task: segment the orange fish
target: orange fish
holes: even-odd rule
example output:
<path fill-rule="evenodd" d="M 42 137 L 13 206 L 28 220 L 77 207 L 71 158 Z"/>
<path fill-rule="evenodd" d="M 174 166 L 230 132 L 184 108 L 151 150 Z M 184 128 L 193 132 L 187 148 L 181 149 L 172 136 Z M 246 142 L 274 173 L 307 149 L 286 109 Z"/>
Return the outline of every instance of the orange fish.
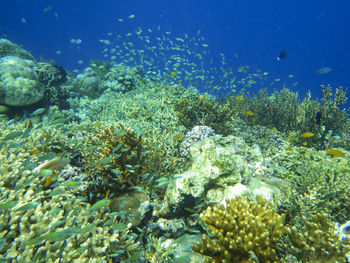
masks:
<path fill-rule="evenodd" d="M 174 141 L 181 140 L 184 136 L 184 134 L 177 134 L 176 136 L 171 139 Z"/>
<path fill-rule="evenodd" d="M 58 175 L 58 173 L 53 173 L 45 180 L 44 187 L 48 187 L 49 186 L 55 182 L 56 182 L 57 177 Z"/>

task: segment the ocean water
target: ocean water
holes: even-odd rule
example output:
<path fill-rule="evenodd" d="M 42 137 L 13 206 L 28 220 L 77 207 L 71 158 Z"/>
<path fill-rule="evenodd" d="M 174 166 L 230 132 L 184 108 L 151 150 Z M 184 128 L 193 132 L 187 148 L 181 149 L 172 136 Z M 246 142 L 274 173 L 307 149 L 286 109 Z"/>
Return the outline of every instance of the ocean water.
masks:
<path fill-rule="evenodd" d="M 348 105 L 335 90 L 346 90 L 350 85 L 350 21 L 348 17 L 350 1 L 268 1 L 246 0 L 132 1 L 2 0 L 0 11 L 0 143 L 0 262 L 140 262 L 144 263 L 173 262 L 329 262 L 350 262 L 350 126 Z M 4 50 L 4 38 L 24 49 L 14 57 L 11 50 Z M 333 96 L 321 101 L 322 93 L 321 85 L 332 88 Z M 312 98 L 303 101 L 309 90 Z"/>
<path fill-rule="evenodd" d="M 282 79 L 273 88 L 280 89 L 284 83 L 289 89 L 299 92 L 302 97 L 310 89 L 315 96 L 320 97 L 320 84 L 346 87 L 350 85 L 348 76 L 350 56 L 348 49 L 350 41 L 349 22 L 347 15 L 350 5 L 346 0 L 331 2 L 324 0 L 316 2 L 295 1 L 291 2 L 261 1 L 165 1 L 117 1 L 112 0 L 75 2 L 69 1 L 11 1 L 3 0 L 0 12 L 0 35 L 22 45 L 32 52 L 35 57 L 42 57 L 48 60 L 53 59 L 65 69 L 85 68 L 91 59 L 103 58 L 101 52 L 105 48 L 98 40 L 109 38 L 108 33 L 123 35 L 140 27 L 144 30 L 160 27 L 160 33 L 171 32 L 171 37 L 195 36 L 199 29 L 209 47 L 210 55 L 205 58 L 207 62 L 214 58 L 214 66 L 219 67 L 221 63 L 220 53 L 225 54 L 227 64 L 233 68 L 244 65 L 270 73 L 271 80 Z M 280 51 L 285 49 L 289 51 L 288 56 L 279 62 L 276 59 Z M 326 74 L 314 74 L 321 67 L 328 67 L 333 70 Z M 71 43 L 70 39 L 82 39 L 82 44 L 76 45 Z M 136 15 L 134 19 L 126 19 L 132 14 Z M 216 74 L 214 78 L 219 79 L 223 74 Z M 118 22 L 121 17 L 125 22 Z M 295 75 L 292 80 L 288 75 Z M 84 64 L 78 65 L 80 59 Z M 62 54 L 57 54 L 58 49 Z"/>

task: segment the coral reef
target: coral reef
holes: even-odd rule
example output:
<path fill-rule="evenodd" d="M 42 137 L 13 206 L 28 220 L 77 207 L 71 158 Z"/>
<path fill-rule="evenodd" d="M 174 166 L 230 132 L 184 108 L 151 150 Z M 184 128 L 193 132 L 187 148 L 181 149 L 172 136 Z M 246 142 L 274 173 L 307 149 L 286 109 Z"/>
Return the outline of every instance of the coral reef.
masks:
<path fill-rule="evenodd" d="M 233 110 L 228 103 L 223 103 L 221 104 L 218 100 L 208 96 L 201 95 L 194 97 L 190 98 L 186 98 L 177 102 L 174 106 L 177 115 L 179 120 L 187 129 L 191 129 L 195 126 L 200 125 L 204 125 L 213 128 L 216 133 L 226 135 L 230 134 L 228 128 L 227 130 L 227 125 L 231 120 L 234 114 Z"/>
<path fill-rule="evenodd" d="M 34 60 L 34 57 L 28 52 L 17 45 L 11 42 L 10 40 L 6 39 L 0 39 L 0 57 L 9 56 L 14 56 L 27 60 Z"/>
<path fill-rule="evenodd" d="M 33 68 L 35 73 L 38 80 L 47 86 L 57 86 L 63 83 L 67 80 L 67 74 L 65 70 L 61 67 L 53 63 L 39 62 L 38 61 Z"/>
<path fill-rule="evenodd" d="M 324 151 L 319 151 L 302 147 L 296 147 L 289 151 L 284 151 L 277 155 L 272 160 L 271 167 L 279 177 L 284 179 L 294 184 L 295 186 L 291 193 L 290 197 L 283 201 L 283 205 L 281 208 L 288 217 L 288 222 L 292 225 L 303 224 L 300 220 L 301 216 L 310 216 L 314 213 L 327 213 L 333 221 L 340 222 L 347 220 L 349 212 L 350 197 L 350 179 L 348 175 L 350 173 L 348 157 L 334 157 L 330 156 Z"/>
<path fill-rule="evenodd" d="M 350 252 L 350 240 L 344 239 L 342 240 L 337 232 L 336 224 L 329 222 L 326 215 L 322 214 L 317 214 L 312 217 L 312 221 L 307 221 L 304 217 L 303 219 L 306 231 L 302 231 L 294 227 L 288 230 L 289 237 L 293 245 L 290 249 L 292 254 L 296 255 L 298 259 L 304 262 L 345 262 L 345 255 Z"/>
<path fill-rule="evenodd" d="M 82 153 L 84 156 L 84 164 L 86 171 L 91 177 L 90 181 L 98 181 L 98 176 L 103 181 L 102 184 L 106 189 L 124 184 L 135 185 L 139 182 L 139 178 L 143 169 L 143 159 L 142 155 L 143 143 L 141 136 L 131 129 L 126 128 L 121 124 L 114 126 L 98 126 L 89 139 L 89 144 L 86 151 Z"/>
<path fill-rule="evenodd" d="M 278 262 L 278 256 L 277 252 L 278 246 L 281 236 L 286 230 L 284 226 L 284 217 L 276 213 L 272 207 L 262 198 L 257 198 L 258 203 L 250 201 L 238 197 L 235 199 L 227 200 L 225 205 L 221 205 L 207 208 L 204 212 L 200 214 L 200 218 L 209 229 L 209 235 L 204 234 L 202 242 L 193 246 L 193 250 L 211 258 L 211 262 Z"/>
<path fill-rule="evenodd" d="M 33 104 L 39 101 L 43 98 L 45 89 L 45 85 L 44 85 L 37 81 L 33 68 L 35 64 L 35 62 L 31 60 L 25 60 L 18 57 L 12 56 L 8 56 L 0 58 L 0 94 L 2 94 L 0 97 L 0 104 L 3 104 L 11 106 L 24 106 L 28 105 Z"/>
<path fill-rule="evenodd" d="M 0 183 L 1 198 L 0 203 L 0 253 L 2 261 L 11 262 L 53 262 L 59 260 L 86 262 L 100 262 L 103 258 L 106 262 L 110 257 L 119 260 L 134 257 L 139 258 L 139 244 L 130 230 L 131 225 L 121 224 L 116 215 L 110 215 L 108 208 L 93 206 L 88 203 L 85 197 L 79 195 L 80 182 L 66 181 L 65 177 L 58 176 L 57 180 L 49 189 L 43 186 L 51 173 L 49 169 L 59 169 L 54 158 L 56 154 L 41 152 L 36 149 L 52 149 L 59 146 L 58 142 L 65 140 L 68 146 L 67 139 L 60 129 L 51 125 L 50 131 L 51 137 L 47 136 L 47 123 L 43 127 L 33 124 L 29 129 L 24 122 L 9 123 L 0 122 L 2 133 L 0 157 L 1 161 L 0 174 L 1 178 Z M 49 158 L 52 160 L 36 169 L 32 169 Z M 106 224 L 107 220 L 111 220 L 110 224 Z"/>
<path fill-rule="evenodd" d="M 238 195 L 244 195 L 252 197 L 256 195 L 262 195 L 268 200 L 272 200 L 277 201 L 283 194 L 281 190 L 290 186 L 287 181 L 271 177 L 269 180 L 264 173 L 267 168 L 262 164 L 265 162 L 258 146 L 256 145 L 249 147 L 242 138 L 234 136 L 223 137 L 219 135 L 215 135 L 205 139 L 200 142 L 193 145 L 190 149 L 190 165 L 189 169 L 182 173 L 175 176 L 168 186 L 165 195 L 165 203 L 162 209 L 163 214 L 169 206 L 175 209 L 175 213 L 180 209 L 189 208 L 194 209 L 195 204 L 200 200 L 202 204 L 207 204 L 213 202 L 219 202 L 225 198 L 231 198 Z"/>
<path fill-rule="evenodd" d="M 74 81 L 74 89 L 72 90 L 82 95 L 86 95 L 92 98 L 96 98 L 102 94 L 105 90 L 109 90 L 115 92 L 122 92 L 124 93 L 133 89 L 139 82 L 139 78 L 143 76 L 142 67 L 135 67 L 137 68 L 128 67 L 122 64 L 116 64 L 112 62 L 105 62 L 96 60 L 91 62 L 90 66 L 77 76 Z"/>
<path fill-rule="evenodd" d="M 248 111 L 254 114 L 254 124 L 257 124 L 276 129 L 281 132 L 290 132 L 295 131 L 299 133 L 311 132 L 317 135 L 309 139 L 312 143 L 313 147 L 323 149 L 328 146 L 329 137 L 345 133 L 349 130 L 349 126 L 348 119 L 349 115 L 347 110 L 339 108 L 347 102 L 346 95 L 347 90 L 342 87 L 337 88 L 334 93 L 329 85 L 325 86 L 321 86 L 322 90 L 322 97 L 321 101 L 315 100 L 311 100 L 311 93 L 309 92 L 303 101 L 299 102 L 297 93 L 292 92 L 285 87 L 280 91 L 274 91 L 270 97 L 266 89 L 260 91 L 258 95 L 254 97 L 248 97 L 243 101 L 239 102 L 240 106 L 238 109 L 240 118 L 244 119 L 251 124 L 251 114 L 246 115 Z M 233 104 L 239 104 L 232 96 L 229 100 Z"/>
<path fill-rule="evenodd" d="M 180 151 L 180 155 L 186 157 L 190 156 L 189 155 L 189 151 L 191 146 L 196 143 L 214 134 L 214 130 L 211 128 L 207 126 L 194 126 L 191 131 L 187 132 L 182 141 L 181 140 Z"/>

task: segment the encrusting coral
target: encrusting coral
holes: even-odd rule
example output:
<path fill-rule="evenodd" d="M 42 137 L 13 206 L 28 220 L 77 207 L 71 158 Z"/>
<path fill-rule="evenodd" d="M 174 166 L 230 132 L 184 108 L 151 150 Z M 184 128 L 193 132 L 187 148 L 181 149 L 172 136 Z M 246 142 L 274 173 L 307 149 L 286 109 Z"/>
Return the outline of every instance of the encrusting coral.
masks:
<path fill-rule="evenodd" d="M 284 226 L 284 216 L 278 214 L 274 210 L 262 197 L 257 197 L 257 202 L 249 201 L 239 197 L 226 201 L 226 205 L 222 205 L 207 208 L 207 210 L 200 215 L 201 220 L 208 226 L 210 234 L 206 236 L 204 233 L 202 242 L 193 246 L 193 250 L 211 258 L 211 262 L 218 262 L 222 263 L 229 262 L 277 262 L 278 257 L 276 251 L 279 239 L 286 230 Z"/>

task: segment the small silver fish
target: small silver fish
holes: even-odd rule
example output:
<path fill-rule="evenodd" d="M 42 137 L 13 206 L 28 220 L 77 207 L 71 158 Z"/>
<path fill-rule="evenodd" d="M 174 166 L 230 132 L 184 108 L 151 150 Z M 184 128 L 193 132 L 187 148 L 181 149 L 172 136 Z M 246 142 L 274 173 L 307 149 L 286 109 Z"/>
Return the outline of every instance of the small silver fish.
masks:
<path fill-rule="evenodd" d="M 332 72 L 332 68 L 328 67 L 322 67 L 318 69 L 313 72 L 317 75 L 321 75 L 329 73 L 331 70 Z"/>

